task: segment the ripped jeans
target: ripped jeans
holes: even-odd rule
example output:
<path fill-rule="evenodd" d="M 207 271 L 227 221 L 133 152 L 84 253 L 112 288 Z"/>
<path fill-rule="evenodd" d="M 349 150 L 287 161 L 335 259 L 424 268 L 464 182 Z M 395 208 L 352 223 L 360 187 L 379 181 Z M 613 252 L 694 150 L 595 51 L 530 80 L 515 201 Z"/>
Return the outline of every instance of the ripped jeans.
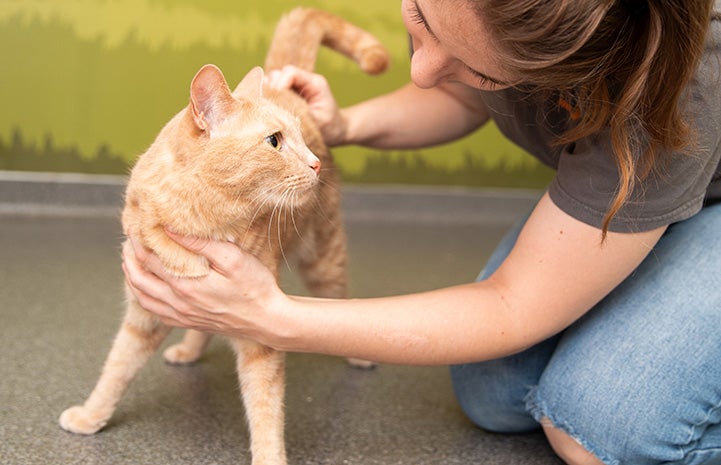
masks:
<path fill-rule="evenodd" d="M 459 402 L 467 416 L 480 427 L 497 432 L 520 432 L 538 429 L 540 420 L 545 417 L 608 465 L 650 465 L 661 464 L 708 465 L 721 463 L 721 203 L 706 208 L 690 219 L 670 226 L 654 249 L 634 273 L 582 318 L 560 334 L 521 353 L 501 359 L 451 367 L 452 382 Z M 507 235 L 489 260 L 479 279 L 489 276 L 508 255 L 522 226 L 522 222 Z"/>

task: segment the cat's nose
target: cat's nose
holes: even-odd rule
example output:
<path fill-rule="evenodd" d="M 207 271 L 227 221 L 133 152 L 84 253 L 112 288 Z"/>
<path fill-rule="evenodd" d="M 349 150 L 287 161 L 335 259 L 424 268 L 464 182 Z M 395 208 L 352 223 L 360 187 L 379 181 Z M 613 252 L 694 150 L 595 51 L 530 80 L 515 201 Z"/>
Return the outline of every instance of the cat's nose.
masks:
<path fill-rule="evenodd" d="M 317 174 L 319 174 L 321 166 L 321 161 L 316 158 L 309 165 L 312 170 Z"/>

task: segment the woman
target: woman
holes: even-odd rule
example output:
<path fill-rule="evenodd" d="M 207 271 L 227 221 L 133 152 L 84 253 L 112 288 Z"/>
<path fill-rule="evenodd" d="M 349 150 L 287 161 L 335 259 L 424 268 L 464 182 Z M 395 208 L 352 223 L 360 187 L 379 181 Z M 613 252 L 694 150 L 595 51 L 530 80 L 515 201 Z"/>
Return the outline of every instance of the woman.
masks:
<path fill-rule="evenodd" d="M 179 243 L 208 257 L 216 270 L 203 280 L 177 280 L 165 274 L 157 259 L 140 248 L 124 255 L 126 275 L 141 304 L 169 324 L 253 339 L 283 351 L 308 351 L 404 364 L 452 364 L 453 384 L 463 409 L 480 427 L 499 432 L 520 432 L 542 427 L 556 453 L 569 464 L 721 463 L 721 203 L 721 147 L 721 27 L 712 0 L 527 0 L 403 0 L 401 12 L 413 46 L 411 83 L 397 91 L 340 111 L 322 77 L 289 67 L 268 77 L 273 86 L 294 88 L 309 101 L 329 146 L 353 143 L 382 148 L 409 148 L 441 143 L 464 135 L 493 119 L 506 135 L 559 173 L 529 217 L 504 239 L 475 283 L 417 294 L 374 299 L 340 301 L 299 298 L 283 294 L 265 268 L 232 244 L 177 237 Z"/>

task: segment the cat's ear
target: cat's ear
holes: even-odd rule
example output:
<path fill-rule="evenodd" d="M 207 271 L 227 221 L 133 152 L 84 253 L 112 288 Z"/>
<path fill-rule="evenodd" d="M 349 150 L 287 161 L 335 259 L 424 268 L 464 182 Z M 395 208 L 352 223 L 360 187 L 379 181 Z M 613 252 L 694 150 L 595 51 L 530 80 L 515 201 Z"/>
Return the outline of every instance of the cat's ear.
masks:
<path fill-rule="evenodd" d="M 241 81 L 233 92 L 233 95 L 239 98 L 244 98 L 254 100 L 260 99 L 263 95 L 262 91 L 264 79 L 264 70 L 260 67 L 254 67 Z"/>
<path fill-rule="evenodd" d="M 199 129 L 203 130 L 207 130 L 217 121 L 223 118 L 228 104 L 234 100 L 226 81 L 220 69 L 214 65 L 204 65 L 195 76 L 191 84 L 190 109 L 194 120 Z"/>

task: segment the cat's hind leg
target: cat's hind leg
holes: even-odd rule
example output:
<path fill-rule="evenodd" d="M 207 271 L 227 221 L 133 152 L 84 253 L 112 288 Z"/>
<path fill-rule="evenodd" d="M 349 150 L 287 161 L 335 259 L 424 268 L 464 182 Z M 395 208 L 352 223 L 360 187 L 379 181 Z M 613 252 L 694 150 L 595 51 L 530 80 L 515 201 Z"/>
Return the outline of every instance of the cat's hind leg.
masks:
<path fill-rule="evenodd" d="M 250 439 L 252 458 L 252 465 L 286 465 L 286 456 L 284 438 L 284 422 L 285 354 L 249 340 L 231 339 L 230 341 L 236 351 L 237 370 L 250 433 Z"/>
<path fill-rule="evenodd" d="M 181 365 L 193 363 L 199 359 L 207 346 L 212 336 L 211 334 L 206 333 L 194 330 L 186 330 L 182 341 L 167 348 L 164 352 L 164 358 L 168 363 Z"/>
<path fill-rule="evenodd" d="M 124 320 L 111 348 L 99 379 L 93 391 L 83 405 L 69 408 L 62 413 L 59 420 L 60 426 L 67 431 L 79 434 L 93 434 L 105 426 L 131 381 L 155 351 L 170 331 L 170 327 L 163 324 L 156 318 L 139 306 L 125 287 L 129 302 Z"/>

